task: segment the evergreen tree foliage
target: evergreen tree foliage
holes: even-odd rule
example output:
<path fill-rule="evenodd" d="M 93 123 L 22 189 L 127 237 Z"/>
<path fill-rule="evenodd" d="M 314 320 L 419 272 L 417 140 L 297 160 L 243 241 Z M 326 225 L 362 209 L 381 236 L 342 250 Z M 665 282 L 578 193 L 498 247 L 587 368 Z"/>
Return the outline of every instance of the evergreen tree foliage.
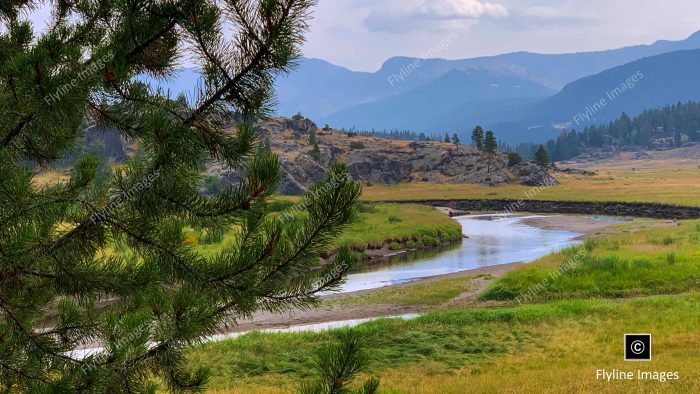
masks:
<path fill-rule="evenodd" d="M 534 162 L 539 165 L 541 166 L 545 166 L 549 164 L 549 156 L 547 151 L 543 145 L 540 145 L 534 156 Z"/>
<path fill-rule="evenodd" d="M 281 311 L 315 304 L 318 293 L 337 288 L 354 261 L 349 250 L 341 249 L 330 264 L 319 265 L 319 255 L 353 218 L 361 188 L 347 177 L 346 169 L 338 164 L 329 169 L 328 182 L 316 185 L 304 199 L 307 213 L 285 221 L 269 214 L 268 202 L 280 178 L 279 159 L 269 154 L 257 154 L 256 120 L 269 114 L 274 79 L 294 66 L 315 0 L 259 0 L 255 1 L 171 0 L 51 1 L 52 17 L 41 34 L 25 18 L 38 1 L 15 0 L 0 2 L 0 308 L 0 391 L 38 393 L 200 391 L 208 379 L 206 370 L 185 368 L 185 351 L 221 328 L 259 311 Z M 141 153 L 119 168 L 108 167 L 105 177 L 98 176 L 99 159 L 85 154 L 77 158 L 68 180 L 42 185 L 35 182 L 37 171 L 69 156 L 84 131 L 85 120 L 116 131 L 138 145 Z M 197 91 L 188 100 L 175 100 L 141 82 L 147 77 L 162 79 L 172 76 L 181 56 L 191 55 L 203 72 Z M 188 227 L 219 235 L 222 229 L 236 229 L 232 245 L 219 255 L 202 255 L 185 242 L 184 232 Z M 200 194 L 205 178 L 202 170 L 209 162 L 245 169 L 242 182 L 210 196 Z M 111 247 L 129 248 L 133 258 L 102 252 Z M 102 349 L 81 355 L 74 350 L 99 343 Z"/>
<path fill-rule="evenodd" d="M 326 346 L 321 349 L 316 360 L 316 366 L 320 374 L 320 379 L 314 382 L 303 384 L 300 390 L 300 394 L 376 394 L 379 387 L 379 380 L 375 378 L 368 379 L 359 390 L 352 390 L 347 387 L 358 373 L 367 366 L 368 360 L 363 350 L 359 335 L 352 331 L 341 331 L 338 343 Z"/>
<path fill-rule="evenodd" d="M 459 147 L 460 141 L 459 137 L 457 133 L 454 133 L 452 137 L 452 142 L 455 146 L 457 148 Z"/>
<path fill-rule="evenodd" d="M 444 142 L 446 143 L 450 143 L 451 141 L 451 140 L 448 133 L 445 133 L 445 135 Z"/>
<path fill-rule="evenodd" d="M 309 144 L 312 146 L 314 146 L 318 144 L 318 142 L 316 130 L 315 128 L 311 128 L 309 131 Z"/>
<path fill-rule="evenodd" d="M 519 153 L 515 152 L 508 152 L 507 156 L 508 158 L 508 167 L 512 167 L 522 162 L 523 158 Z"/>
<path fill-rule="evenodd" d="M 489 154 L 495 154 L 498 149 L 498 143 L 496 139 L 493 131 L 487 131 L 484 138 L 483 147 L 484 152 L 488 153 Z"/>
<path fill-rule="evenodd" d="M 412 131 L 408 130 L 390 130 L 392 131 L 383 130 L 379 131 L 375 130 L 371 130 L 369 131 L 353 131 L 353 134 L 357 134 L 366 135 L 382 138 L 394 140 L 413 141 L 442 141 L 442 137 L 439 135 L 431 136 L 433 137 L 428 136 L 424 133 L 416 133 Z"/>
<path fill-rule="evenodd" d="M 320 160 L 321 156 L 320 148 L 319 147 L 318 143 L 314 143 L 313 148 L 310 152 L 309 150 L 309 155 L 313 157 L 316 161 Z"/>
<path fill-rule="evenodd" d="M 479 151 L 484 149 L 484 139 L 485 137 L 483 128 L 478 125 L 473 129 L 471 137 L 472 141 L 472 145 L 476 147 Z"/>
<path fill-rule="evenodd" d="M 700 103 L 692 101 L 686 103 L 679 103 L 645 111 L 633 118 L 624 113 L 616 120 L 604 125 L 586 127 L 583 131 L 578 132 L 574 130 L 562 132 L 559 137 L 548 141 L 545 146 L 549 153 L 552 161 L 568 160 L 582 153 L 585 149 L 639 147 L 647 149 L 679 147 L 686 142 L 700 142 Z M 517 146 L 516 150 L 525 157 L 532 158 L 539 145 L 530 143 Z"/>

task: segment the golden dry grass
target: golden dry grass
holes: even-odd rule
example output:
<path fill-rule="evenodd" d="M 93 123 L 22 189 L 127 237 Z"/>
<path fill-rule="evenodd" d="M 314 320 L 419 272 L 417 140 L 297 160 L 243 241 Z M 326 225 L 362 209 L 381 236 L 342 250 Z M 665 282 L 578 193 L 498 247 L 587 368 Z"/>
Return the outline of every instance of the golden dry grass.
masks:
<path fill-rule="evenodd" d="M 584 176 L 564 174 L 557 175 L 562 185 L 541 189 L 533 195 L 533 187 L 518 185 L 506 185 L 494 187 L 468 184 L 443 184 L 417 183 L 393 185 L 378 185 L 364 188 L 364 199 L 371 201 L 411 200 L 420 199 L 489 199 L 510 198 L 514 199 L 529 198 L 543 200 L 563 200 L 649 202 L 700 206 L 700 168 L 671 169 L 667 168 L 650 168 L 648 169 L 613 169 L 601 170 L 594 176 Z"/>
<path fill-rule="evenodd" d="M 487 361 L 451 368 L 427 357 L 425 361 L 401 366 L 383 365 L 371 374 L 381 378 L 382 393 L 442 394 L 473 393 L 628 393 L 637 392 L 660 393 L 700 393 L 700 370 L 697 363 L 700 359 L 700 316 L 697 305 L 699 294 L 692 293 L 685 295 L 641 298 L 622 301 L 588 301 L 573 308 L 571 318 L 559 313 L 554 319 L 555 304 L 539 306 L 542 316 L 530 322 L 503 322 L 491 328 L 497 330 L 510 326 L 533 330 L 539 339 L 532 340 L 525 337 L 523 350 L 488 357 Z M 219 394 L 266 393 L 294 393 L 296 387 L 294 378 L 280 374 L 262 376 L 237 382 L 232 378 L 229 388 L 210 391 Z M 652 332 L 653 362 L 624 362 L 623 357 L 623 334 L 632 332 Z M 606 381 L 596 378 L 597 369 L 632 371 L 636 374 L 638 369 L 643 371 L 678 372 L 681 379 L 665 381 Z M 573 312 L 578 307 L 586 308 L 586 312 Z M 477 325 L 486 323 L 472 322 Z"/>

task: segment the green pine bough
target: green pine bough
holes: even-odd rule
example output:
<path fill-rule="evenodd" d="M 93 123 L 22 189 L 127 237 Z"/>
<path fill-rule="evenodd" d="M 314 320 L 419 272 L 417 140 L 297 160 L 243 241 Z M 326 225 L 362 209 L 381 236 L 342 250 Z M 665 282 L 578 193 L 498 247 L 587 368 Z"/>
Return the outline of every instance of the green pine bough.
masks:
<path fill-rule="evenodd" d="M 336 288 L 352 265 L 352 253 L 343 248 L 328 265 L 320 265 L 319 256 L 354 218 L 361 188 L 345 176 L 346 169 L 338 163 L 329 170 L 330 187 L 322 183 L 311 190 L 305 217 L 284 223 L 268 213 L 268 203 L 280 177 L 279 159 L 259 149 L 254 123 L 269 114 L 275 76 L 289 72 L 299 55 L 314 0 L 266 0 L 250 1 L 178 0 L 48 1 L 53 16 L 40 34 L 25 18 L 40 2 L 28 0 L 0 2 L 0 287 L 0 392 L 110 392 L 201 391 L 207 380 L 207 370 L 189 371 L 184 365 L 184 351 L 216 331 L 258 311 L 279 311 L 315 304 L 318 293 Z M 39 170 L 73 154 L 87 126 L 113 130 L 138 145 L 139 152 L 125 165 L 114 169 L 89 154 L 76 158 L 69 180 L 41 187 L 33 180 Z M 202 70 L 202 80 L 192 97 L 175 99 L 139 81 L 146 77 L 165 79 L 173 74 L 180 58 L 187 56 Z M 185 228 L 199 228 L 215 234 L 235 225 L 238 229 L 233 246 L 213 256 L 204 256 L 183 241 Z M 200 193 L 205 181 L 204 167 L 213 161 L 244 170 L 242 183 L 206 197 Z M 104 254 L 104 249 L 117 243 L 127 246 L 136 259 Z M 75 350 L 97 344 L 105 350 L 81 356 Z"/>

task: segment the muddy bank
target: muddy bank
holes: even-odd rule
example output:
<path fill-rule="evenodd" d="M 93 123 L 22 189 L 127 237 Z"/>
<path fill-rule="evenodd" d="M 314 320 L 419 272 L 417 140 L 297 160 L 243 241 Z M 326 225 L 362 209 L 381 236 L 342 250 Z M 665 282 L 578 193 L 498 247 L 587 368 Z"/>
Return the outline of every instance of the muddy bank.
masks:
<path fill-rule="evenodd" d="M 465 211 L 492 211 L 505 213 L 526 212 L 569 214 L 583 214 L 617 216 L 640 217 L 660 219 L 687 220 L 700 219 L 700 207 L 695 207 L 650 203 L 602 202 L 564 201 L 498 199 L 460 199 L 458 200 L 423 200 L 383 201 L 387 203 L 408 204 L 423 204 Z"/>
<path fill-rule="evenodd" d="M 324 297 L 322 304 L 319 308 L 304 310 L 294 310 L 287 313 L 276 313 L 264 312 L 255 314 L 251 319 L 242 320 L 234 327 L 226 331 L 228 333 L 255 330 L 285 328 L 293 326 L 356 319 L 373 318 L 418 313 L 439 309 L 440 307 L 425 305 L 404 305 L 364 303 L 353 304 L 338 302 L 343 299 L 378 290 L 370 289 L 355 292 L 332 295 Z M 476 298 L 493 279 L 526 264 L 518 261 L 517 263 L 498 265 L 430 277 L 402 284 L 391 286 L 397 288 L 410 286 L 418 281 L 428 283 L 451 278 L 463 278 L 474 277 L 474 286 L 450 302 L 452 304 L 457 302 L 461 305 L 476 304 Z"/>

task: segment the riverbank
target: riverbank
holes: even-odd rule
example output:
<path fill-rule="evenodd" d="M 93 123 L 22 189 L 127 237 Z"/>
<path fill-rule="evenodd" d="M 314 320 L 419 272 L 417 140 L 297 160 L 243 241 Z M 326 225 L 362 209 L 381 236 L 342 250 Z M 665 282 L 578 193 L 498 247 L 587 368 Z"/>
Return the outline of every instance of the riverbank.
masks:
<path fill-rule="evenodd" d="M 624 217 L 633 217 L 675 220 L 689 220 L 700 219 L 700 207 L 653 203 L 622 202 L 616 201 L 582 201 L 578 200 L 566 201 L 531 199 L 527 198 L 519 199 L 497 199 L 485 198 L 485 199 L 417 200 L 395 200 L 390 202 L 395 203 L 420 204 L 469 211 L 490 211 L 506 213 L 523 212 L 533 212 L 557 214 L 590 215 L 604 215 Z"/>
<path fill-rule="evenodd" d="M 654 340 L 654 370 L 679 372 L 678 380 L 650 380 L 635 382 L 635 387 L 646 392 L 697 392 L 700 388 L 700 376 L 693 366 L 700 355 L 700 337 L 696 329 L 700 325 L 698 267 L 697 257 L 700 223 L 644 220 L 620 223 L 607 220 L 603 228 L 589 228 L 586 242 L 527 264 L 502 265 L 435 277 L 396 286 L 326 297 L 320 310 L 346 309 L 357 320 L 363 311 L 386 311 L 388 316 L 416 312 L 422 316 L 408 320 L 384 319 L 365 323 L 353 328 L 361 335 L 370 354 L 369 373 L 380 378 L 383 389 L 389 392 L 434 393 L 462 393 L 467 386 L 470 392 L 492 392 L 496 381 L 503 392 L 595 392 L 614 393 L 630 390 L 629 382 L 607 382 L 596 379 L 596 368 L 623 370 L 630 367 L 623 359 L 622 337 L 632 329 L 652 333 Z M 294 393 L 300 381 L 310 378 L 306 356 L 337 336 L 335 331 L 318 332 L 267 334 L 252 333 L 230 341 L 207 344 L 189 354 L 193 364 L 210 366 L 214 374 L 210 387 L 212 393 Z M 562 217 L 541 218 L 536 216 L 523 219 L 555 230 L 567 223 Z M 550 276 L 574 256 L 586 253 L 593 258 L 579 263 L 553 280 Z M 574 217 L 580 231 L 591 225 L 590 218 Z M 517 301 L 517 296 L 534 288 L 541 289 L 530 298 Z M 489 292 L 497 284 L 500 292 Z"/>
<path fill-rule="evenodd" d="M 522 262 L 481 267 L 448 274 L 437 275 L 376 289 L 363 290 L 325 296 L 318 308 L 307 310 L 295 310 L 283 314 L 261 313 L 255 314 L 252 318 L 240 321 L 230 332 L 240 332 L 254 330 L 286 328 L 292 326 L 362 318 L 372 318 L 425 312 L 432 310 L 458 306 L 494 306 L 500 303 L 480 301 L 477 296 L 496 279 L 516 269 L 528 265 Z M 562 215 L 544 216 L 537 215 L 524 218 L 523 222 L 530 226 L 543 229 L 558 230 L 563 229 L 580 234 L 579 241 L 603 234 L 613 234 L 619 231 L 614 228 L 619 223 L 608 220 L 597 220 L 583 216 L 572 216 Z M 638 228 L 658 225 L 657 221 L 636 221 Z M 437 293 L 446 297 L 430 304 L 420 301 L 433 297 Z M 416 302 L 401 302 L 402 295 L 406 298 Z"/>

